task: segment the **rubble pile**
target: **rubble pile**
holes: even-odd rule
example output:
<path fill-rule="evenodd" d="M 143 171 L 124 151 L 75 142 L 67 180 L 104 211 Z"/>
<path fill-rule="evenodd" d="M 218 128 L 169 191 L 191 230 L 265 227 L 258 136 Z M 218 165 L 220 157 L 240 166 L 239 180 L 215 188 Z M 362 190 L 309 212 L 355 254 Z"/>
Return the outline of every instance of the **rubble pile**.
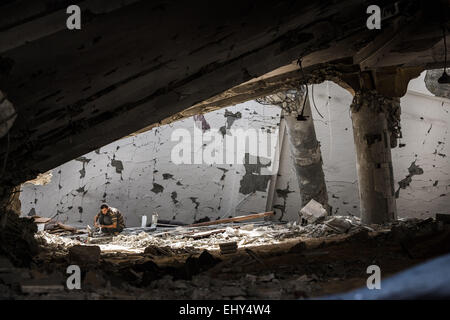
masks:
<path fill-rule="evenodd" d="M 220 250 L 220 244 L 236 242 L 238 248 L 276 244 L 295 238 L 318 238 L 329 237 L 340 234 L 355 234 L 362 231 L 369 232 L 395 230 L 411 230 L 408 232 L 416 232 L 419 227 L 427 225 L 426 221 L 415 219 L 400 219 L 387 225 L 363 225 L 358 217 L 350 216 L 327 216 L 303 226 L 300 222 L 279 223 L 271 222 L 226 224 L 204 227 L 189 228 L 185 227 L 178 227 L 168 231 L 162 232 L 143 230 L 130 232 L 126 231 L 116 236 L 79 239 L 51 234 L 46 231 L 37 233 L 35 236 L 39 244 L 51 250 L 65 252 L 72 246 L 86 244 L 97 244 L 103 252 L 113 252 L 144 253 L 145 249 L 150 247 L 157 248 L 155 255 L 169 255 L 188 253 L 198 253 L 202 250 Z"/>
<path fill-rule="evenodd" d="M 110 243 L 114 245 L 118 245 L 132 249 L 144 249 L 149 246 L 167 247 L 172 249 L 203 250 L 219 250 L 220 243 L 232 242 L 236 242 L 239 247 L 246 247 L 280 243 L 287 239 L 298 237 L 308 237 L 313 238 L 326 237 L 338 234 L 352 233 L 362 230 L 374 231 L 376 229 L 361 224 L 359 218 L 351 216 L 333 216 L 321 222 L 314 223 L 303 226 L 296 222 L 285 223 L 253 224 L 240 224 L 229 226 L 216 226 L 213 228 L 200 228 L 195 232 L 182 227 L 177 228 L 171 232 L 166 233 L 161 235 L 143 232 L 136 235 L 128 235 L 122 234 L 112 238 Z"/>
<path fill-rule="evenodd" d="M 315 275 L 298 275 L 293 278 L 286 279 L 273 273 L 266 273 L 261 275 L 245 274 L 236 279 L 231 280 L 227 279 L 214 278 L 204 275 L 198 275 L 193 277 L 191 281 L 179 280 L 175 280 L 170 276 L 166 276 L 158 280 L 152 282 L 145 295 L 152 299 L 175 299 L 190 299 L 201 300 L 199 299 L 228 300 L 289 299 L 307 298 L 307 293 L 320 288 L 318 282 L 319 278 Z"/>
<path fill-rule="evenodd" d="M 404 269 L 421 261 L 449 252 L 450 226 L 439 220 L 401 219 L 385 226 L 363 225 L 358 218 L 349 216 L 328 216 L 306 225 L 297 222 L 285 223 L 266 222 L 219 225 L 204 227 L 191 227 L 149 230 L 128 230 L 117 236 L 78 239 L 50 234 L 45 231 L 37 233 L 35 237 L 41 247 L 47 247 L 33 261 L 32 267 L 27 269 L 13 266 L 9 258 L 0 256 L 0 298 L 13 299 L 48 299 L 59 298 L 82 299 L 260 299 L 295 299 L 312 297 L 336 290 L 346 290 L 365 284 L 367 264 L 375 263 L 392 266 L 385 272 L 392 273 Z M 74 263 L 82 267 L 82 291 L 66 289 L 66 267 Z M 219 244 L 238 245 L 236 253 L 220 254 Z M 128 248 L 131 252 L 108 252 L 105 248 Z M 330 241 L 314 240 L 329 237 Z M 206 251 L 200 247 L 214 248 Z M 347 236 L 330 238 L 341 234 Z"/>
<path fill-rule="evenodd" d="M 57 252 L 67 252 L 69 248 L 73 246 L 82 244 L 80 241 L 57 235 L 49 233 L 45 231 L 43 232 L 39 232 L 35 234 L 35 238 L 37 242 L 40 246 L 52 251 Z"/>

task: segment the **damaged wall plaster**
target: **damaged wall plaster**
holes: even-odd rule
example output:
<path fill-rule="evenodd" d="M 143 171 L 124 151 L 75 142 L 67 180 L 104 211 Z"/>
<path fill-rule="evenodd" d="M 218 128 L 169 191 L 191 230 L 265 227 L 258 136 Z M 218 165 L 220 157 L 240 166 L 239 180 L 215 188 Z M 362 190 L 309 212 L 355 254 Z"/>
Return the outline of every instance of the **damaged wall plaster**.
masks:
<path fill-rule="evenodd" d="M 192 131 L 196 123 L 192 117 L 138 135 L 117 141 L 52 170 L 52 181 L 44 186 L 23 184 L 21 198 L 23 215 L 34 214 L 51 217 L 57 216 L 60 221 L 75 225 L 91 224 L 100 204 L 104 201 L 120 209 L 125 214 L 127 226 L 139 226 L 143 214 L 151 215 L 156 210 L 161 219 L 189 223 L 265 211 L 267 196 L 265 191 L 269 185 L 270 177 L 265 167 L 273 159 L 261 158 L 259 165 L 176 165 L 170 162 L 171 149 L 176 143 L 169 140 L 174 129 L 185 128 Z M 450 104 L 448 100 L 433 96 L 424 86 L 424 72 L 420 78 L 411 81 L 407 95 L 401 99 L 403 137 L 392 151 L 395 181 L 395 190 L 399 189 L 397 201 L 398 216 L 425 217 L 432 216 L 436 213 L 448 213 L 450 183 L 449 142 Z M 329 201 L 334 213 L 359 215 L 359 202 L 352 128 L 349 112 L 352 97 L 348 92 L 331 82 L 314 85 L 314 102 L 324 118 L 320 118 L 311 102 L 317 137 L 321 144 Z M 277 107 L 265 106 L 252 101 L 205 114 L 203 119 L 197 119 L 203 131 L 214 130 L 227 134 L 226 128 L 253 128 L 275 132 L 280 121 L 280 111 Z M 273 205 L 278 219 L 289 220 L 296 219 L 301 202 L 286 136 L 283 147 Z M 423 170 L 423 174 L 411 176 L 411 182 L 403 189 L 398 186 L 408 175 L 412 163 Z"/>
<path fill-rule="evenodd" d="M 141 134 L 123 139 L 80 157 L 52 170 L 53 176 L 51 182 L 44 186 L 37 186 L 27 183 L 22 186 L 23 215 L 57 216 L 59 220 L 72 225 L 90 225 L 103 200 L 124 212 L 127 226 L 140 226 L 143 213 L 149 216 L 155 211 L 159 213 L 159 220 L 171 220 L 187 223 L 206 221 L 250 213 L 264 212 L 268 183 L 270 179 L 267 168 L 273 159 L 260 156 L 256 164 L 249 163 L 233 165 L 184 164 L 178 165 L 171 163 L 171 150 L 179 141 L 171 141 L 171 134 L 176 129 L 185 128 L 192 133 L 195 126 L 199 127 L 204 131 L 212 130 L 220 133 L 220 128 L 225 127 L 224 134 L 229 134 L 228 129 L 248 128 L 270 130 L 276 134 L 276 129 L 279 122 L 280 111 L 273 107 L 264 107 L 254 101 L 216 111 L 199 118 L 195 121 L 193 117 L 160 127 Z M 245 158 L 257 160 L 256 155 L 243 152 Z M 204 150 L 193 147 L 192 153 Z"/>

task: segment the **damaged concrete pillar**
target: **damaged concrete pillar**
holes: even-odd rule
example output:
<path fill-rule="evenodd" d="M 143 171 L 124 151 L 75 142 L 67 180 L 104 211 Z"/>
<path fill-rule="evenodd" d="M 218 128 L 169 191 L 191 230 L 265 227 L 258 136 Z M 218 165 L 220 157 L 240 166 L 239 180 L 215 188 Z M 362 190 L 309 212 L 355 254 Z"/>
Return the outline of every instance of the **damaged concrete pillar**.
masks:
<path fill-rule="evenodd" d="M 353 130 L 357 159 L 357 169 L 361 209 L 361 219 L 363 223 L 372 224 L 382 224 L 396 219 L 396 207 L 394 191 L 394 182 L 392 161 L 391 154 L 391 143 L 393 130 L 391 130 L 388 119 L 393 116 L 393 112 L 399 112 L 399 98 L 388 98 L 372 90 L 363 89 L 356 92 L 351 107 L 351 115 L 353 126 Z"/>
<path fill-rule="evenodd" d="M 291 112 L 283 111 L 283 115 L 286 122 L 286 128 L 288 133 L 290 144 L 290 148 L 296 173 L 303 206 L 305 206 L 312 198 L 324 206 L 329 213 L 328 198 L 323 168 L 322 158 L 320 148 L 320 144 L 317 140 L 309 100 L 307 97 L 303 112 L 304 120 L 297 120 L 298 112 Z M 298 104 L 296 110 L 301 110 L 303 105 L 304 94 L 302 99 L 296 100 Z"/>
<path fill-rule="evenodd" d="M 282 110 L 282 115 L 284 118 L 289 139 L 289 143 L 300 191 L 303 207 L 312 199 L 323 205 L 329 214 L 330 210 L 328 203 L 328 198 L 324 174 L 322 166 L 322 160 L 319 142 L 317 140 L 308 97 L 305 98 L 306 87 L 300 87 L 300 88 L 277 93 L 266 97 L 256 99 L 259 103 L 279 106 Z"/>

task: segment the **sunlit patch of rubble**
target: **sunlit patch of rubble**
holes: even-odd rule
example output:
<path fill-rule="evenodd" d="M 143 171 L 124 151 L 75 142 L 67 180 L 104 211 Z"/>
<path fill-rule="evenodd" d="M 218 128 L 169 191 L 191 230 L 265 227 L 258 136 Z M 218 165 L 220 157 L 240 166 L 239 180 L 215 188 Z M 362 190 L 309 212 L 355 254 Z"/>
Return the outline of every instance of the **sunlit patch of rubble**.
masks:
<path fill-rule="evenodd" d="M 78 239 L 55 235 L 44 232 L 37 233 L 36 237 L 40 245 L 55 251 L 67 252 L 68 248 L 74 245 L 87 244 L 97 244 L 103 252 L 143 253 L 147 247 L 165 248 L 173 254 L 180 253 L 198 253 L 202 250 L 219 250 L 219 243 L 236 242 L 239 248 L 278 244 L 289 239 L 297 238 L 324 238 L 340 234 L 353 234 L 363 230 L 371 232 L 380 231 L 388 231 L 393 228 L 412 229 L 421 222 L 417 219 L 401 219 L 387 225 L 363 225 L 358 217 L 350 216 L 329 216 L 325 221 L 304 225 L 297 222 L 282 223 L 274 222 L 252 223 L 244 223 L 192 228 L 178 227 L 168 231 L 158 232 L 154 230 L 150 232 L 141 230 L 142 228 L 131 228 L 116 236 L 97 239 L 77 236 Z"/>
<path fill-rule="evenodd" d="M 62 252 L 66 253 L 69 248 L 73 246 L 83 244 L 80 241 L 57 235 L 51 234 L 47 232 L 43 231 L 44 232 L 39 232 L 35 234 L 35 238 L 40 246 L 54 252 Z"/>

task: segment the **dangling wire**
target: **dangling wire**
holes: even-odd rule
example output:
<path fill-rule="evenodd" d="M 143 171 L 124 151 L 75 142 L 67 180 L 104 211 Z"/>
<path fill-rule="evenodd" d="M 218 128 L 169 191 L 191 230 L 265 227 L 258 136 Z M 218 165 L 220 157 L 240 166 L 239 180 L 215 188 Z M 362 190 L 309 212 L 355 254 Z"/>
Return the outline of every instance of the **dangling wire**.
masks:
<path fill-rule="evenodd" d="M 320 112 L 319 111 L 316 105 L 314 97 L 314 84 L 312 84 L 312 94 L 311 92 L 313 104 L 315 108 L 315 109 L 319 115 L 322 119 L 324 118 Z"/>
<path fill-rule="evenodd" d="M 304 80 L 306 89 L 306 93 L 304 99 L 302 108 L 301 113 L 297 116 L 297 120 L 300 121 L 306 121 L 307 119 L 308 118 L 304 116 L 304 112 L 306 103 L 306 99 L 308 99 L 308 85 L 302 66 L 302 61 L 300 58 L 296 61 L 299 66 L 302 73 L 302 76 Z"/>
<path fill-rule="evenodd" d="M 443 29 L 444 46 L 444 71 L 446 71 L 447 67 L 447 52 L 446 35 L 446 27 L 444 24 Z"/>

